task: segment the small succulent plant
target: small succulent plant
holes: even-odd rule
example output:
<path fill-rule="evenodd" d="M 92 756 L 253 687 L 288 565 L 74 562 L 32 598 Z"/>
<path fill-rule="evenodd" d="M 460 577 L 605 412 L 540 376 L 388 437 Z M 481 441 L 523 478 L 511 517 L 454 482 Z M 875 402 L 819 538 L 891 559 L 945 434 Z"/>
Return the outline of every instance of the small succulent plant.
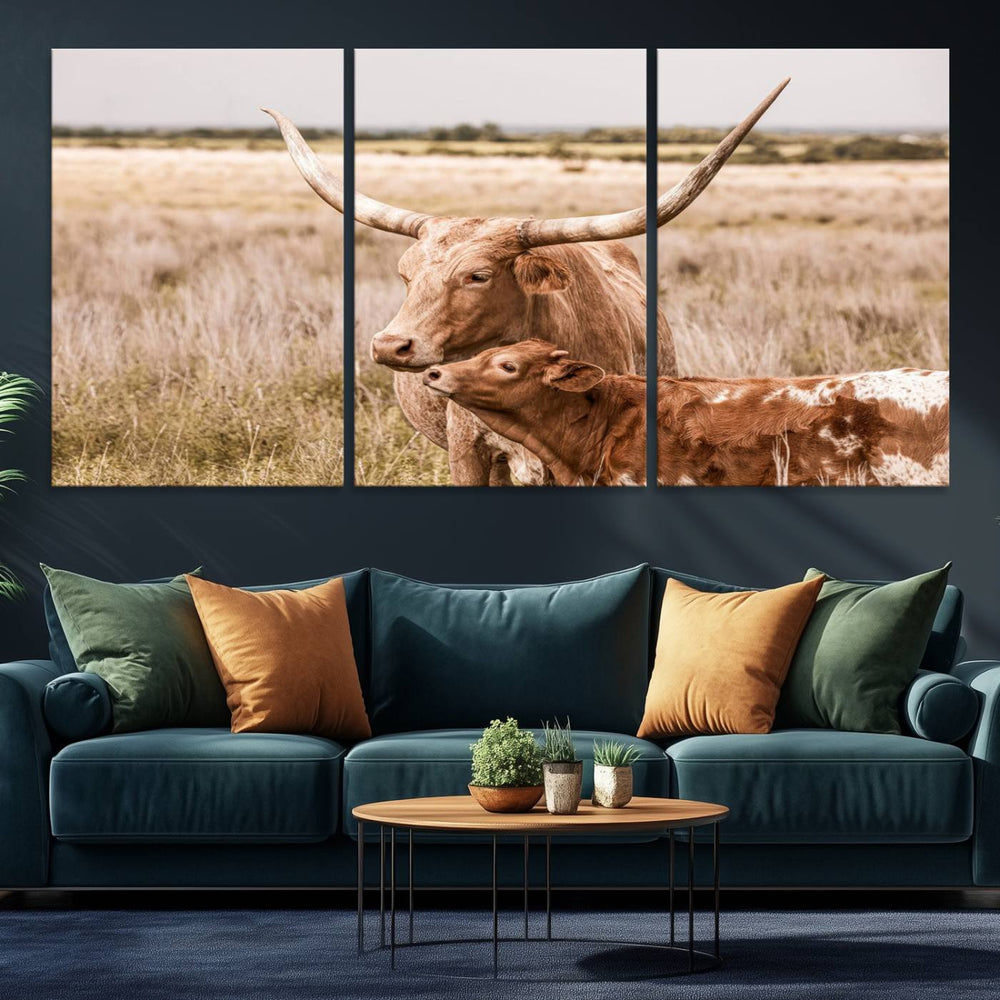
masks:
<path fill-rule="evenodd" d="M 604 740 L 595 743 L 593 757 L 595 765 L 611 767 L 627 767 L 635 763 L 641 756 L 640 751 L 633 745 L 627 745 L 618 741 Z"/>

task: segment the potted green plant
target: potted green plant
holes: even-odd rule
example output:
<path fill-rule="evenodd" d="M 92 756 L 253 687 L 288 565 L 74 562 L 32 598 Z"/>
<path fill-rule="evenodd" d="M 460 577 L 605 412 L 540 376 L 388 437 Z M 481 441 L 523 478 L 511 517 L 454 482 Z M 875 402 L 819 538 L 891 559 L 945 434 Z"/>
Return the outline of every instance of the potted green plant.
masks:
<path fill-rule="evenodd" d="M 621 808 L 629 802 L 633 795 L 633 771 L 632 766 L 640 756 L 639 750 L 633 745 L 627 745 L 617 741 L 604 740 L 594 744 L 594 791 L 592 801 L 594 805 L 607 808 Z"/>
<path fill-rule="evenodd" d="M 18 420 L 24 415 L 31 400 L 37 392 L 37 385 L 30 379 L 5 372 L 0 372 L 0 427 Z M 0 599 L 16 599 L 24 594 L 23 586 L 10 569 L 0 563 Z M 9 483 L 22 482 L 26 479 L 22 471 L 14 469 L 1 469 L 0 474 L 0 496 L 10 490 Z"/>
<path fill-rule="evenodd" d="M 543 755 L 543 769 L 547 811 L 553 814 L 571 814 L 577 811 L 581 797 L 583 763 L 577 757 L 573 741 L 570 721 L 567 717 L 566 726 L 562 727 L 557 720 L 553 723 L 543 722 L 545 743 Z"/>
<path fill-rule="evenodd" d="M 521 730 L 516 719 L 508 717 L 506 721 L 493 720 L 476 743 L 469 745 L 472 752 L 472 780 L 468 787 L 472 796 L 485 810 L 493 812 L 529 812 L 540 799 L 543 792 L 541 764 L 541 749 L 531 731 Z"/>

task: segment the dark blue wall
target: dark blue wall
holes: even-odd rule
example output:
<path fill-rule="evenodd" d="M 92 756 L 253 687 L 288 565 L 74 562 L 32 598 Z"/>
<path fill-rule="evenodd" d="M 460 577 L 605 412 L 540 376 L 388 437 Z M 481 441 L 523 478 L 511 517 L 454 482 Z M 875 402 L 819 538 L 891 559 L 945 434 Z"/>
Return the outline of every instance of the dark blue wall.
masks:
<path fill-rule="evenodd" d="M 0 457 L 27 470 L 34 481 L 0 506 L 0 556 L 32 584 L 30 602 L 0 609 L 0 659 L 44 652 L 37 561 L 122 581 L 172 573 L 203 563 L 210 577 L 233 583 L 287 580 L 375 565 L 432 580 L 541 581 L 584 576 L 647 560 L 697 574 L 760 585 L 788 583 L 813 564 L 845 577 L 891 578 L 954 560 L 953 580 L 969 595 L 967 629 L 975 655 L 1000 655 L 999 529 L 992 520 L 1000 508 L 1000 432 L 997 403 L 1000 339 L 994 314 L 996 251 L 995 147 L 982 98 L 995 93 L 991 39 L 950 27 L 943 5 L 886 5 L 884 15 L 873 4 L 799 5 L 782 14 L 772 3 L 662 3 L 619 0 L 605 7 L 575 2 L 434 3 L 222 2 L 171 0 L 165 2 L 6 3 L 0 14 L 0 368 L 27 374 L 48 387 L 50 344 L 49 64 L 51 47 L 573 45 L 611 46 L 914 45 L 953 46 L 952 484 L 947 490 L 816 489 L 795 491 L 734 489 L 617 490 L 105 489 L 49 488 L 49 406 L 43 400 Z M 978 143 L 992 144 L 980 158 Z"/>

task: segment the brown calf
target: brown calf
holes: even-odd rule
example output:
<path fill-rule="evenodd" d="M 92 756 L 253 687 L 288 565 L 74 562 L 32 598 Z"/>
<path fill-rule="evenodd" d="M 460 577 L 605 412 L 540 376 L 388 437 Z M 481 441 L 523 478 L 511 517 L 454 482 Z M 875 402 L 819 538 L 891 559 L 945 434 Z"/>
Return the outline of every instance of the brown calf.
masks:
<path fill-rule="evenodd" d="M 665 485 L 946 485 L 948 481 L 949 379 L 947 372 L 900 369 L 838 376 L 727 379 L 660 377 L 657 403 L 658 481 Z M 645 483 L 645 380 L 635 375 L 608 375 L 596 365 L 569 359 L 566 352 L 545 341 L 530 340 L 482 352 L 471 359 L 428 369 L 423 383 L 477 415 L 492 430 L 523 445 L 545 462 L 559 485 L 637 485 Z"/>

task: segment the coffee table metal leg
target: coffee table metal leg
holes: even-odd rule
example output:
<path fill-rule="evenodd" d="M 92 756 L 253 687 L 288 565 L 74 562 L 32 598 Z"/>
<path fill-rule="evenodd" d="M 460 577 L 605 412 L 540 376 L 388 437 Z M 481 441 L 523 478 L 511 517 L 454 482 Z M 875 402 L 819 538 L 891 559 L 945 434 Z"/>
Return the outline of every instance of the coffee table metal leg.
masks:
<path fill-rule="evenodd" d="M 524 903 L 524 939 L 529 940 L 529 836 L 525 835 L 523 843 L 523 881 Z"/>
<path fill-rule="evenodd" d="M 675 833 L 672 828 L 669 833 L 669 888 L 668 892 L 669 900 L 669 913 L 670 931 L 669 942 L 671 946 L 675 946 Z"/>
<path fill-rule="evenodd" d="M 715 954 L 716 960 L 720 958 L 720 871 L 719 865 L 720 825 L 717 821 L 714 825 L 713 852 L 714 903 L 714 928 Z"/>
<path fill-rule="evenodd" d="M 396 828 L 392 826 L 390 838 L 390 942 L 391 968 L 395 968 L 396 920 Z"/>
<path fill-rule="evenodd" d="M 498 849 L 497 835 L 495 833 L 492 838 L 492 895 L 493 941 L 493 979 L 498 978 L 498 859 L 497 855 Z"/>
<path fill-rule="evenodd" d="M 695 827 L 690 827 L 688 832 L 689 836 L 688 881 L 689 924 L 688 933 L 689 972 L 694 970 L 694 875 L 695 853 Z"/>
<path fill-rule="evenodd" d="M 414 939 L 414 882 L 413 878 L 414 864 L 414 837 L 413 830 L 411 827 L 408 832 L 408 893 L 409 943 L 413 945 Z"/>
<path fill-rule="evenodd" d="M 364 852 L 364 822 L 359 820 L 357 833 L 358 839 L 358 848 L 357 865 L 358 869 L 357 884 L 357 955 L 362 956 L 364 949 L 364 863 L 365 859 Z"/>
<path fill-rule="evenodd" d="M 379 831 L 379 855 L 380 859 L 379 864 L 380 879 L 379 888 L 380 918 L 380 947 L 384 948 L 386 944 L 385 921 L 385 826 L 380 824 Z"/>
<path fill-rule="evenodd" d="M 546 929 L 547 939 L 551 941 L 552 935 L 552 906 L 551 883 L 551 837 L 546 836 L 545 874 L 546 914 Z"/>

